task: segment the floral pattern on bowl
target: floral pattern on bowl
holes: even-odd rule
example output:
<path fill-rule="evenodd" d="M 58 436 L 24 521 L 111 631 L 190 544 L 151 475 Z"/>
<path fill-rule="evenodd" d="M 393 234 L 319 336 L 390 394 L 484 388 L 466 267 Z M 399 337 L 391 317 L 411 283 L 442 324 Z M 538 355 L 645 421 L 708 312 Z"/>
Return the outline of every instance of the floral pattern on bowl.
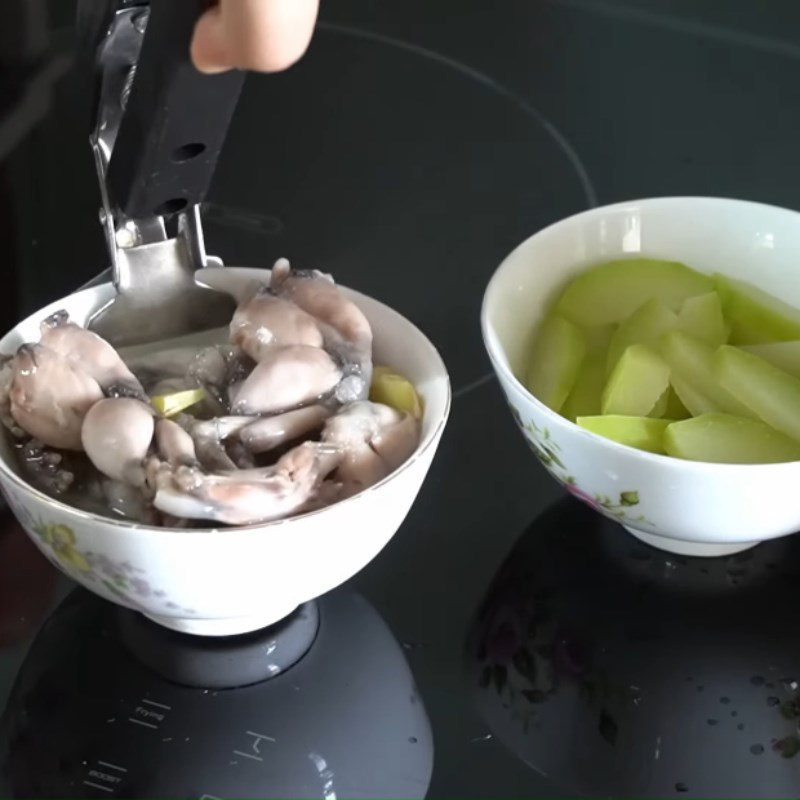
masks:
<path fill-rule="evenodd" d="M 538 427 L 532 420 L 526 424 L 517 408 L 509 400 L 508 404 L 514 419 L 533 453 L 542 464 L 566 489 L 569 493 L 595 510 L 614 520 L 625 523 L 643 523 L 652 528 L 652 523 L 643 515 L 633 513 L 629 510 L 639 505 L 639 492 L 635 490 L 628 490 L 620 492 L 617 500 L 605 494 L 592 493 L 579 486 L 575 478 L 569 471 L 562 459 L 560 445 L 552 438 L 548 429 Z"/>
<path fill-rule="evenodd" d="M 76 538 L 73 530 L 68 526 L 61 524 L 47 524 L 40 522 L 33 525 L 33 531 L 44 544 L 48 546 L 51 553 L 69 573 L 79 572 L 86 573 L 91 572 L 92 567 L 88 560 L 76 547 Z"/>
<path fill-rule="evenodd" d="M 113 595 L 129 606 L 138 607 L 139 600 L 152 597 L 164 601 L 165 608 L 180 609 L 178 605 L 165 599 L 167 594 L 159 589 L 154 589 L 143 575 L 145 571 L 132 565 L 127 561 L 121 562 L 115 561 L 103 554 L 79 549 L 74 531 L 67 525 L 36 521 L 31 527 L 32 531 L 46 547 L 46 552 L 50 552 L 52 561 L 71 576 L 82 581 L 98 582 Z M 190 614 L 194 613 L 192 609 L 180 608 L 184 612 Z"/>
<path fill-rule="evenodd" d="M 103 554 L 81 549 L 75 531 L 70 526 L 60 523 L 53 523 L 34 518 L 25 505 L 17 501 L 12 492 L 3 490 L 2 494 L 21 525 L 28 530 L 41 545 L 40 550 L 55 567 L 63 571 L 76 581 L 83 583 L 95 583 L 102 586 L 122 603 L 130 607 L 139 608 L 141 600 L 152 599 L 162 602 L 165 608 L 191 614 L 196 613 L 192 610 L 166 599 L 166 591 L 152 587 L 145 576 L 146 571 L 127 562 L 118 562 Z"/>

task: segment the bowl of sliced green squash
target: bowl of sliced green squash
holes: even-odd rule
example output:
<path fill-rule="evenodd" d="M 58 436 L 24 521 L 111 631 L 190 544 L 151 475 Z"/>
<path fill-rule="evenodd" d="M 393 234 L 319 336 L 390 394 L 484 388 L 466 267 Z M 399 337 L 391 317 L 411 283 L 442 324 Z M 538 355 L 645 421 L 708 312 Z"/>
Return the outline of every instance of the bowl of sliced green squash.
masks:
<path fill-rule="evenodd" d="M 569 491 L 649 544 L 683 555 L 727 555 L 800 529 L 800 213 L 763 204 L 720 198 L 671 197 L 627 202 L 588 210 L 543 229 L 518 246 L 497 269 L 485 292 L 481 319 L 485 345 L 513 415 L 534 454 Z"/>

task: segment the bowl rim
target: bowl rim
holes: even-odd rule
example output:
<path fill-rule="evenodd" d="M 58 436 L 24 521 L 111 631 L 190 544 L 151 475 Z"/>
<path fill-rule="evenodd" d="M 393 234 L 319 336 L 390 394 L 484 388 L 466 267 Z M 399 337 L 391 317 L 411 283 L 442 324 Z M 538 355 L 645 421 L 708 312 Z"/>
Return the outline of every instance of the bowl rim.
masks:
<path fill-rule="evenodd" d="M 668 195 L 670 196 L 631 199 L 593 207 L 560 219 L 535 232 L 517 245 L 506 255 L 494 271 L 484 291 L 481 306 L 480 321 L 483 341 L 493 368 L 542 414 L 557 425 L 619 453 L 635 456 L 655 464 L 702 473 L 713 471 L 725 473 L 747 471 L 751 474 L 755 472 L 773 472 L 780 469 L 800 465 L 800 460 L 784 462 L 756 464 L 738 464 L 696 461 L 645 451 L 608 439 L 581 427 L 548 407 L 532 394 L 510 369 L 490 318 L 489 304 L 511 263 L 520 251 L 534 240 L 557 228 L 576 223 L 584 219 L 602 216 L 632 207 L 651 207 L 691 203 L 696 206 L 708 206 L 755 209 L 794 217 L 800 226 L 800 211 L 762 202 L 718 196 Z"/>
<path fill-rule="evenodd" d="M 431 447 L 435 447 L 448 420 L 452 404 L 452 387 L 446 365 L 439 351 L 422 330 L 402 314 L 376 298 L 366 295 L 343 284 L 336 284 L 356 300 L 363 298 L 378 306 L 382 312 L 397 317 L 417 333 L 428 350 L 436 369 L 435 379 L 444 379 L 445 394 L 443 411 L 409 458 L 388 475 L 376 483 L 356 494 L 319 509 L 280 519 L 241 526 L 218 525 L 213 527 L 185 528 L 157 526 L 115 518 L 77 508 L 50 496 L 30 484 L 12 470 L 6 459 L 0 456 L 0 475 L 18 488 L 26 495 L 31 496 L 78 519 L 101 524 L 110 528 L 115 532 L 144 534 L 157 533 L 175 536 L 183 535 L 198 536 L 227 536 L 275 529 L 283 525 L 329 513 L 336 508 L 355 503 L 369 493 L 379 490 L 416 464 Z M 83 287 L 36 310 L 4 332 L 0 339 L 31 318 L 35 318 L 59 304 L 66 298 L 85 293 L 100 293 L 109 291 L 110 281 Z M 223 270 L 271 271 L 267 268 L 227 266 Z"/>

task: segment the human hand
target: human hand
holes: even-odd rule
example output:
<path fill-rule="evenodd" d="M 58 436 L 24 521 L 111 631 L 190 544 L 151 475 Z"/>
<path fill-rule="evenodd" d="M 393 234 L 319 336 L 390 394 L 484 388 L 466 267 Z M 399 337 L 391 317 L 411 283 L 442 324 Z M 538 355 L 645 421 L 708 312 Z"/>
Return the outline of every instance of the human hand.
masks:
<path fill-rule="evenodd" d="M 208 73 L 222 72 L 233 68 L 265 72 L 274 72 L 286 69 L 302 57 L 310 42 L 318 11 L 319 0 L 218 0 L 217 4 L 204 13 L 196 25 L 191 45 L 191 58 L 198 70 Z"/>

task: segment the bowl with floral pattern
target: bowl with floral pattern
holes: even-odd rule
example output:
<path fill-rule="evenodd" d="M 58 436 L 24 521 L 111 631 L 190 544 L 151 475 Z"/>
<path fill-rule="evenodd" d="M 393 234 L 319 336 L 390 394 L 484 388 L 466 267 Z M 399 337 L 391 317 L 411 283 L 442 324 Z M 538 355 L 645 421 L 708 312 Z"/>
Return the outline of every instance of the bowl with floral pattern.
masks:
<path fill-rule="evenodd" d="M 782 298 L 800 298 L 800 272 L 797 268 L 797 254 L 800 250 L 800 213 L 776 207 L 734 199 L 695 197 L 671 197 L 631 201 L 592 209 L 557 222 L 533 235 L 513 250 L 495 271 L 483 298 L 481 320 L 484 342 L 515 422 L 536 458 L 570 493 L 602 514 L 616 520 L 641 541 L 677 554 L 719 556 L 741 551 L 761 541 L 790 534 L 800 529 L 800 462 L 757 465 L 719 464 L 682 460 L 629 448 L 583 429 L 548 408 L 529 392 L 522 381 L 536 328 L 565 283 L 590 266 L 607 260 L 637 256 L 681 261 L 704 273 L 719 273 L 757 285 L 766 292 Z"/>
<path fill-rule="evenodd" d="M 358 572 L 380 552 L 401 525 L 423 483 L 444 430 L 450 407 L 450 386 L 447 371 L 436 349 L 419 329 L 395 311 L 376 300 L 342 287 L 342 291 L 361 308 L 373 328 L 375 362 L 389 364 L 412 380 L 423 400 L 420 442 L 411 457 L 387 477 L 362 492 L 318 510 L 268 523 L 239 527 L 179 528 L 154 527 L 83 511 L 52 498 L 30 485 L 20 473 L 8 437 L 0 435 L 0 489 L 18 519 L 40 550 L 61 571 L 105 599 L 141 612 L 164 627 L 199 635 L 231 635 L 256 630 L 284 618 L 298 606 L 337 587 Z M 109 283 L 82 290 L 55 302 L 20 323 L 0 340 L 0 352 L 13 353 L 24 342 L 37 340 L 40 321 L 61 308 L 81 325 L 113 298 L 116 289 Z M 242 296 L 255 280 L 268 283 L 269 271 L 246 268 L 208 268 L 203 270 L 202 283 Z"/>

